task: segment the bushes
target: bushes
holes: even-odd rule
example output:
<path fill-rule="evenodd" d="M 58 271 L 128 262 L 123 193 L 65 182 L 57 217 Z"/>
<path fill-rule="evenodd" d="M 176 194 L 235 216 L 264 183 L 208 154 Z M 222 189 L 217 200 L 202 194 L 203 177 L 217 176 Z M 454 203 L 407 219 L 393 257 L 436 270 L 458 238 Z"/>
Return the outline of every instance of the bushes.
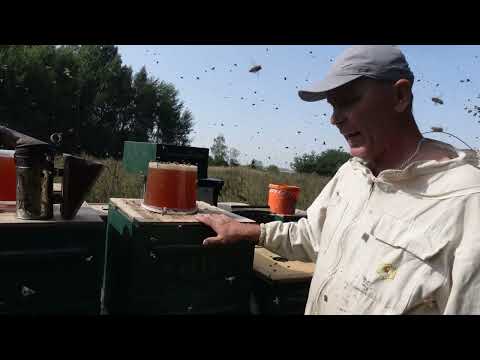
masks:
<path fill-rule="evenodd" d="M 309 154 L 305 154 L 295 157 L 294 161 L 291 165 L 296 172 L 305 173 L 316 173 L 323 176 L 333 176 L 344 163 L 350 159 L 350 154 L 340 150 L 330 149 L 318 154 L 313 151 Z"/>

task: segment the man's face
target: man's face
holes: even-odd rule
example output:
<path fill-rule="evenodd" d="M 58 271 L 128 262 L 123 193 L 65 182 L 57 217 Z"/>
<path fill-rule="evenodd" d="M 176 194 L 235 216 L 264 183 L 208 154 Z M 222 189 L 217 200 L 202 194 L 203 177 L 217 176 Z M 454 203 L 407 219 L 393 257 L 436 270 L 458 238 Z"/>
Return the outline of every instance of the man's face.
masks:
<path fill-rule="evenodd" d="M 327 101 L 333 106 L 333 113 L 331 117 L 331 123 L 337 126 L 339 130 L 345 138 L 350 147 L 351 155 L 367 160 L 374 160 L 382 154 L 387 148 L 389 138 L 392 134 L 393 117 L 395 113 L 394 108 L 392 84 L 368 79 L 358 79 L 341 87 L 331 91 L 327 97 Z"/>

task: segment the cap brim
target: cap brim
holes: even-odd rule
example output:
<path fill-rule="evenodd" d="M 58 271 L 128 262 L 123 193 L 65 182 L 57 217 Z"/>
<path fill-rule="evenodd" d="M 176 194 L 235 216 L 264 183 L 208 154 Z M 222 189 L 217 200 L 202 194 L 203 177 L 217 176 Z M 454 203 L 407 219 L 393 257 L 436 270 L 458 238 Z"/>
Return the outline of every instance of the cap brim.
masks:
<path fill-rule="evenodd" d="M 337 75 L 328 77 L 314 84 L 310 88 L 303 90 L 298 91 L 298 94 L 301 99 L 305 101 L 310 102 L 322 100 L 326 98 L 328 92 L 332 90 L 348 83 L 364 75 Z"/>

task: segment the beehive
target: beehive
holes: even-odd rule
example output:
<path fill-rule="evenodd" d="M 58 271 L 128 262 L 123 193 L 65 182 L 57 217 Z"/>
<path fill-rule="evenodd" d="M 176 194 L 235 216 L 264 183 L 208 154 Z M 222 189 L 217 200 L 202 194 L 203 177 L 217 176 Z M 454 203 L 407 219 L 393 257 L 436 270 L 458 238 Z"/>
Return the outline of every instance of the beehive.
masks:
<path fill-rule="evenodd" d="M 193 215 L 164 215 L 148 211 L 141 206 L 141 199 L 110 199 L 107 228 L 107 250 L 105 272 L 105 285 L 104 312 L 112 314 L 132 313 L 137 314 L 190 314 L 227 313 L 248 313 L 253 271 L 253 261 L 254 245 L 248 242 L 243 242 L 238 245 L 209 248 L 201 246 L 204 238 L 216 235 L 211 228 L 198 222 Z M 200 213 L 221 213 L 243 222 L 253 221 L 199 201 L 197 205 Z"/>

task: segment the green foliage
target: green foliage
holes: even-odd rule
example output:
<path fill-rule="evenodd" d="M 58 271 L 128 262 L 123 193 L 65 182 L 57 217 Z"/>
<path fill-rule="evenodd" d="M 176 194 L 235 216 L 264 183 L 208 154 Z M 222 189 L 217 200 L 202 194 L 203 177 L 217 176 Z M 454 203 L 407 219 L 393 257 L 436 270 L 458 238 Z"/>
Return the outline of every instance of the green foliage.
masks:
<path fill-rule="evenodd" d="M 269 165 L 265 170 L 272 173 L 279 174 L 280 172 L 279 168 L 277 166 L 273 165 Z"/>
<path fill-rule="evenodd" d="M 225 137 L 221 134 L 214 138 L 212 147 L 210 148 L 212 156 L 212 160 L 210 162 L 211 165 L 218 166 L 227 166 L 228 164 L 228 155 L 227 157 L 228 148 L 226 145 L 225 141 Z"/>
<path fill-rule="evenodd" d="M 222 159 L 216 159 L 210 156 L 209 157 L 209 166 L 228 166 L 228 162 Z"/>
<path fill-rule="evenodd" d="M 0 124 L 43 140 L 48 141 L 51 134 L 55 132 L 64 132 L 63 152 L 85 153 L 100 157 L 121 157 L 125 140 L 140 141 L 153 141 L 177 145 L 186 145 L 190 144 L 189 135 L 193 126 L 193 116 L 178 98 L 178 93 L 173 85 L 149 77 L 144 67 L 135 75 L 130 67 L 123 65 L 117 47 L 112 45 L 52 46 L 27 46 L 8 45 L 0 47 Z"/>
<path fill-rule="evenodd" d="M 349 160 L 351 156 L 347 153 L 340 150 L 330 149 L 318 154 L 313 151 L 309 154 L 305 154 L 295 157 L 291 166 L 296 172 L 303 173 L 316 173 L 323 176 L 333 176 L 344 163 Z"/>
<path fill-rule="evenodd" d="M 240 152 L 238 149 L 234 148 L 230 148 L 229 151 L 229 158 L 228 162 L 229 166 L 239 166 L 240 164 L 238 157 L 240 156 Z"/>

